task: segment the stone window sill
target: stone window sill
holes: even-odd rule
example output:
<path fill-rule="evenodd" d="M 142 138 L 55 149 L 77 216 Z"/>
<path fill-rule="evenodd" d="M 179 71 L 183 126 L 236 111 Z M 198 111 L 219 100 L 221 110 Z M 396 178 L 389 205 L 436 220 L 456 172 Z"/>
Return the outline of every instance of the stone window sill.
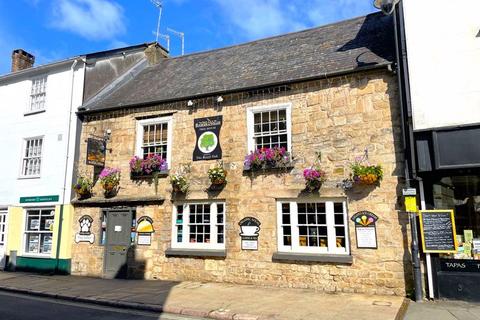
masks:
<path fill-rule="evenodd" d="M 320 262 L 340 264 L 353 264 L 353 257 L 350 255 L 323 254 L 294 253 L 277 252 L 273 254 L 272 259 L 274 261 L 299 261 L 316 262 Z"/>
<path fill-rule="evenodd" d="M 148 174 L 140 174 L 132 173 L 130 174 L 131 180 L 144 180 L 153 179 L 155 174 L 154 173 Z M 169 171 L 167 170 L 168 171 L 163 171 L 157 172 L 158 178 L 164 178 L 168 176 L 169 175 Z"/>
<path fill-rule="evenodd" d="M 188 249 L 168 248 L 164 254 L 168 257 L 204 257 L 225 258 L 226 256 L 226 251 L 224 250 L 210 250 L 192 249 Z"/>
<path fill-rule="evenodd" d="M 244 166 L 243 171 L 245 173 L 266 173 L 284 170 L 287 171 L 293 170 L 294 166 L 292 161 L 284 166 L 272 166 L 268 165 L 260 168 L 254 168 L 254 167 L 246 169 Z"/>
<path fill-rule="evenodd" d="M 46 110 L 44 109 L 40 109 L 42 110 L 29 111 L 24 113 L 24 116 L 28 116 L 37 114 L 46 112 Z"/>

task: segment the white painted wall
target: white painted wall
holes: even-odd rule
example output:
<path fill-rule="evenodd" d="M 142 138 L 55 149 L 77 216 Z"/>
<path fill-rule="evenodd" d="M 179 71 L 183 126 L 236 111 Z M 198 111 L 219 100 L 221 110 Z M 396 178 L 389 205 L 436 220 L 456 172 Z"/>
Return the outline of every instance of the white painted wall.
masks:
<path fill-rule="evenodd" d="M 75 112 L 82 102 L 84 74 L 84 64 L 80 60 L 74 71 L 73 84 L 73 99 L 71 99 L 72 77 L 71 67 L 73 62 L 57 67 L 51 68 L 46 72 L 48 76 L 47 83 L 45 112 L 37 114 L 24 115 L 28 108 L 32 77 L 44 74 L 44 72 L 31 72 L 11 79 L 0 78 L 0 178 L 0 205 L 5 206 L 18 205 L 20 197 L 29 196 L 60 195 L 60 203 L 70 203 L 70 196 L 75 146 L 76 126 L 76 116 Z M 24 148 L 23 139 L 37 136 L 44 136 L 44 143 L 42 151 L 42 165 L 40 178 L 24 179 L 20 178 L 22 153 Z M 68 164 L 66 162 L 69 122 L 71 121 L 70 143 Z M 62 201 L 64 178 L 66 167 L 67 168 L 66 198 Z M 70 115 L 71 100 L 73 102 L 72 111 Z"/>
<path fill-rule="evenodd" d="M 476 36 L 480 30 L 480 0 L 464 0 L 460 1 L 446 0 L 403 0 L 404 9 L 409 73 L 414 125 L 415 130 L 480 123 L 480 38 Z"/>

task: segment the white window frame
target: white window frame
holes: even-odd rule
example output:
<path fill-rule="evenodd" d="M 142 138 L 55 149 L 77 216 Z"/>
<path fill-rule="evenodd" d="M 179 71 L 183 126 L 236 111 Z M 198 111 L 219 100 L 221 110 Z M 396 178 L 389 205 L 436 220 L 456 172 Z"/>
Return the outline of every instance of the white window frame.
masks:
<path fill-rule="evenodd" d="M 40 178 L 41 176 L 43 165 L 43 157 L 45 149 L 45 136 L 34 136 L 36 137 L 32 137 L 24 138 L 22 143 L 20 168 L 19 177 L 21 179 L 23 179 Z M 24 174 L 24 162 L 28 157 L 25 156 L 27 147 L 28 141 L 32 141 L 34 140 L 41 140 L 42 142 L 42 146 L 40 152 L 40 165 L 39 172 L 38 174 L 34 174 L 28 175 L 29 174 Z"/>
<path fill-rule="evenodd" d="M 136 134 L 136 148 L 135 155 L 142 159 L 143 159 L 143 150 L 142 146 L 143 144 L 143 140 L 144 126 L 149 125 L 159 124 L 166 123 L 168 127 L 167 130 L 167 157 L 166 161 L 167 161 L 168 168 L 172 168 L 171 157 L 172 159 L 173 131 L 172 125 L 173 123 L 173 116 L 165 116 L 163 117 L 153 118 L 149 119 L 139 120 L 137 121 Z"/>
<path fill-rule="evenodd" d="M 48 75 L 43 75 L 31 79 L 30 91 L 29 96 L 29 101 L 28 108 L 26 114 L 29 114 L 38 113 L 46 110 L 47 98 L 47 97 Z M 33 103 L 34 98 L 41 95 L 43 95 L 43 108 L 39 109 L 32 109 Z M 43 91 L 38 92 L 34 93 L 33 91 L 35 86 L 35 82 L 37 81 L 41 81 L 42 79 L 44 82 Z"/>
<path fill-rule="evenodd" d="M 277 199 L 277 243 L 278 251 L 284 253 L 326 254 L 345 255 L 350 255 L 350 246 L 348 222 L 348 213 L 345 199 L 312 200 L 288 199 Z M 298 203 L 325 203 L 326 213 L 327 235 L 328 243 L 328 247 L 308 247 L 299 245 L 298 209 Z M 336 248 L 336 241 L 334 213 L 334 203 L 343 203 L 343 209 L 345 233 L 345 248 Z M 282 203 L 290 203 L 291 246 L 286 246 L 283 244 L 282 211 Z"/>
<path fill-rule="evenodd" d="M 55 226 L 56 213 L 55 207 L 29 207 L 24 209 L 23 230 L 22 229 L 23 236 L 22 251 L 25 256 L 38 257 L 50 257 L 54 251 L 54 231 L 46 231 L 48 230 L 40 231 L 41 230 L 35 231 L 36 230 L 30 231 L 27 230 L 28 226 L 28 211 L 32 211 L 36 210 L 43 211 L 54 211 L 53 218 L 53 226 Z M 33 252 L 27 251 L 27 234 L 39 234 L 38 252 Z M 40 253 L 41 238 L 41 234 L 51 234 L 52 240 L 51 251 L 47 253 Z M 39 215 L 39 228 L 40 230 L 41 218 L 41 212 Z"/>
<path fill-rule="evenodd" d="M 292 103 L 281 103 L 283 104 L 278 104 L 262 106 L 256 106 L 247 108 L 247 129 L 248 133 L 247 148 L 247 153 L 254 151 L 255 147 L 254 128 L 254 114 L 259 112 L 263 112 L 279 110 L 286 110 L 286 118 L 287 142 L 288 146 L 287 151 L 291 153 L 292 147 L 292 125 L 291 121 Z"/>
<path fill-rule="evenodd" d="M 210 250 L 225 250 L 226 236 L 226 223 L 227 209 L 225 201 L 200 201 L 198 202 L 193 202 L 175 203 L 173 207 L 172 222 L 172 236 L 171 247 L 174 249 L 187 249 Z M 189 226 L 190 222 L 189 205 L 204 205 L 206 204 L 210 204 L 210 235 L 211 243 L 190 243 L 189 238 L 190 230 Z M 218 212 L 217 207 L 218 203 L 223 205 L 223 231 L 224 239 L 223 243 L 217 243 L 217 226 L 222 224 L 217 223 L 217 216 Z M 183 219 L 182 224 L 177 224 L 177 206 L 183 206 Z M 182 225 L 182 242 L 178 242 L 177 226 Z"/>

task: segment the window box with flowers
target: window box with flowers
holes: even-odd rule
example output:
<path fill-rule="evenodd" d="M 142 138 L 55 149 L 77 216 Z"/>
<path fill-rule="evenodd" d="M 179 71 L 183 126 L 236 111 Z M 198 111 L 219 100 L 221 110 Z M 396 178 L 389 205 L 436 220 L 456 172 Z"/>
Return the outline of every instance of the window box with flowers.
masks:
<path fill-rule="evenodd" d="M 135 155 L 129 162 L 130 168 L 130 175 L 131 179 L 147 179 L 159 177 L 164 177 L 168 176 L 168 165 L 165 159 L 163 159 L 160 155 L 156 154 L 149 154 L 144 160 Z"/>
<path fill-rule="evenodd" d="M 293 163 L 291 160 L 290 154 L 284 147 L 280 147 L 266 148 L 264 147 L 251 152 L 245 156 L 244 165 L 244 171 L 251 172 L 263 170 L 282 169 L 289 169 L 293 168 Z"/>

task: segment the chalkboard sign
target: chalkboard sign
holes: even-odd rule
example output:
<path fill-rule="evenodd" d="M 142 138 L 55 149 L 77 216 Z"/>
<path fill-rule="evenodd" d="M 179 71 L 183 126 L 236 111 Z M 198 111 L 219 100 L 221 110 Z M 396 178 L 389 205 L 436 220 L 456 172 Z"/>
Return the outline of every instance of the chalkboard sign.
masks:
<path fill-rule="evenodd" d="M 421 234 L 423 247 L 423 251 L 426 253 L 453 253 L 457 252 L 457 247 L 455 223 L 453 210 L 423 210 L 419 212 Z"/>

